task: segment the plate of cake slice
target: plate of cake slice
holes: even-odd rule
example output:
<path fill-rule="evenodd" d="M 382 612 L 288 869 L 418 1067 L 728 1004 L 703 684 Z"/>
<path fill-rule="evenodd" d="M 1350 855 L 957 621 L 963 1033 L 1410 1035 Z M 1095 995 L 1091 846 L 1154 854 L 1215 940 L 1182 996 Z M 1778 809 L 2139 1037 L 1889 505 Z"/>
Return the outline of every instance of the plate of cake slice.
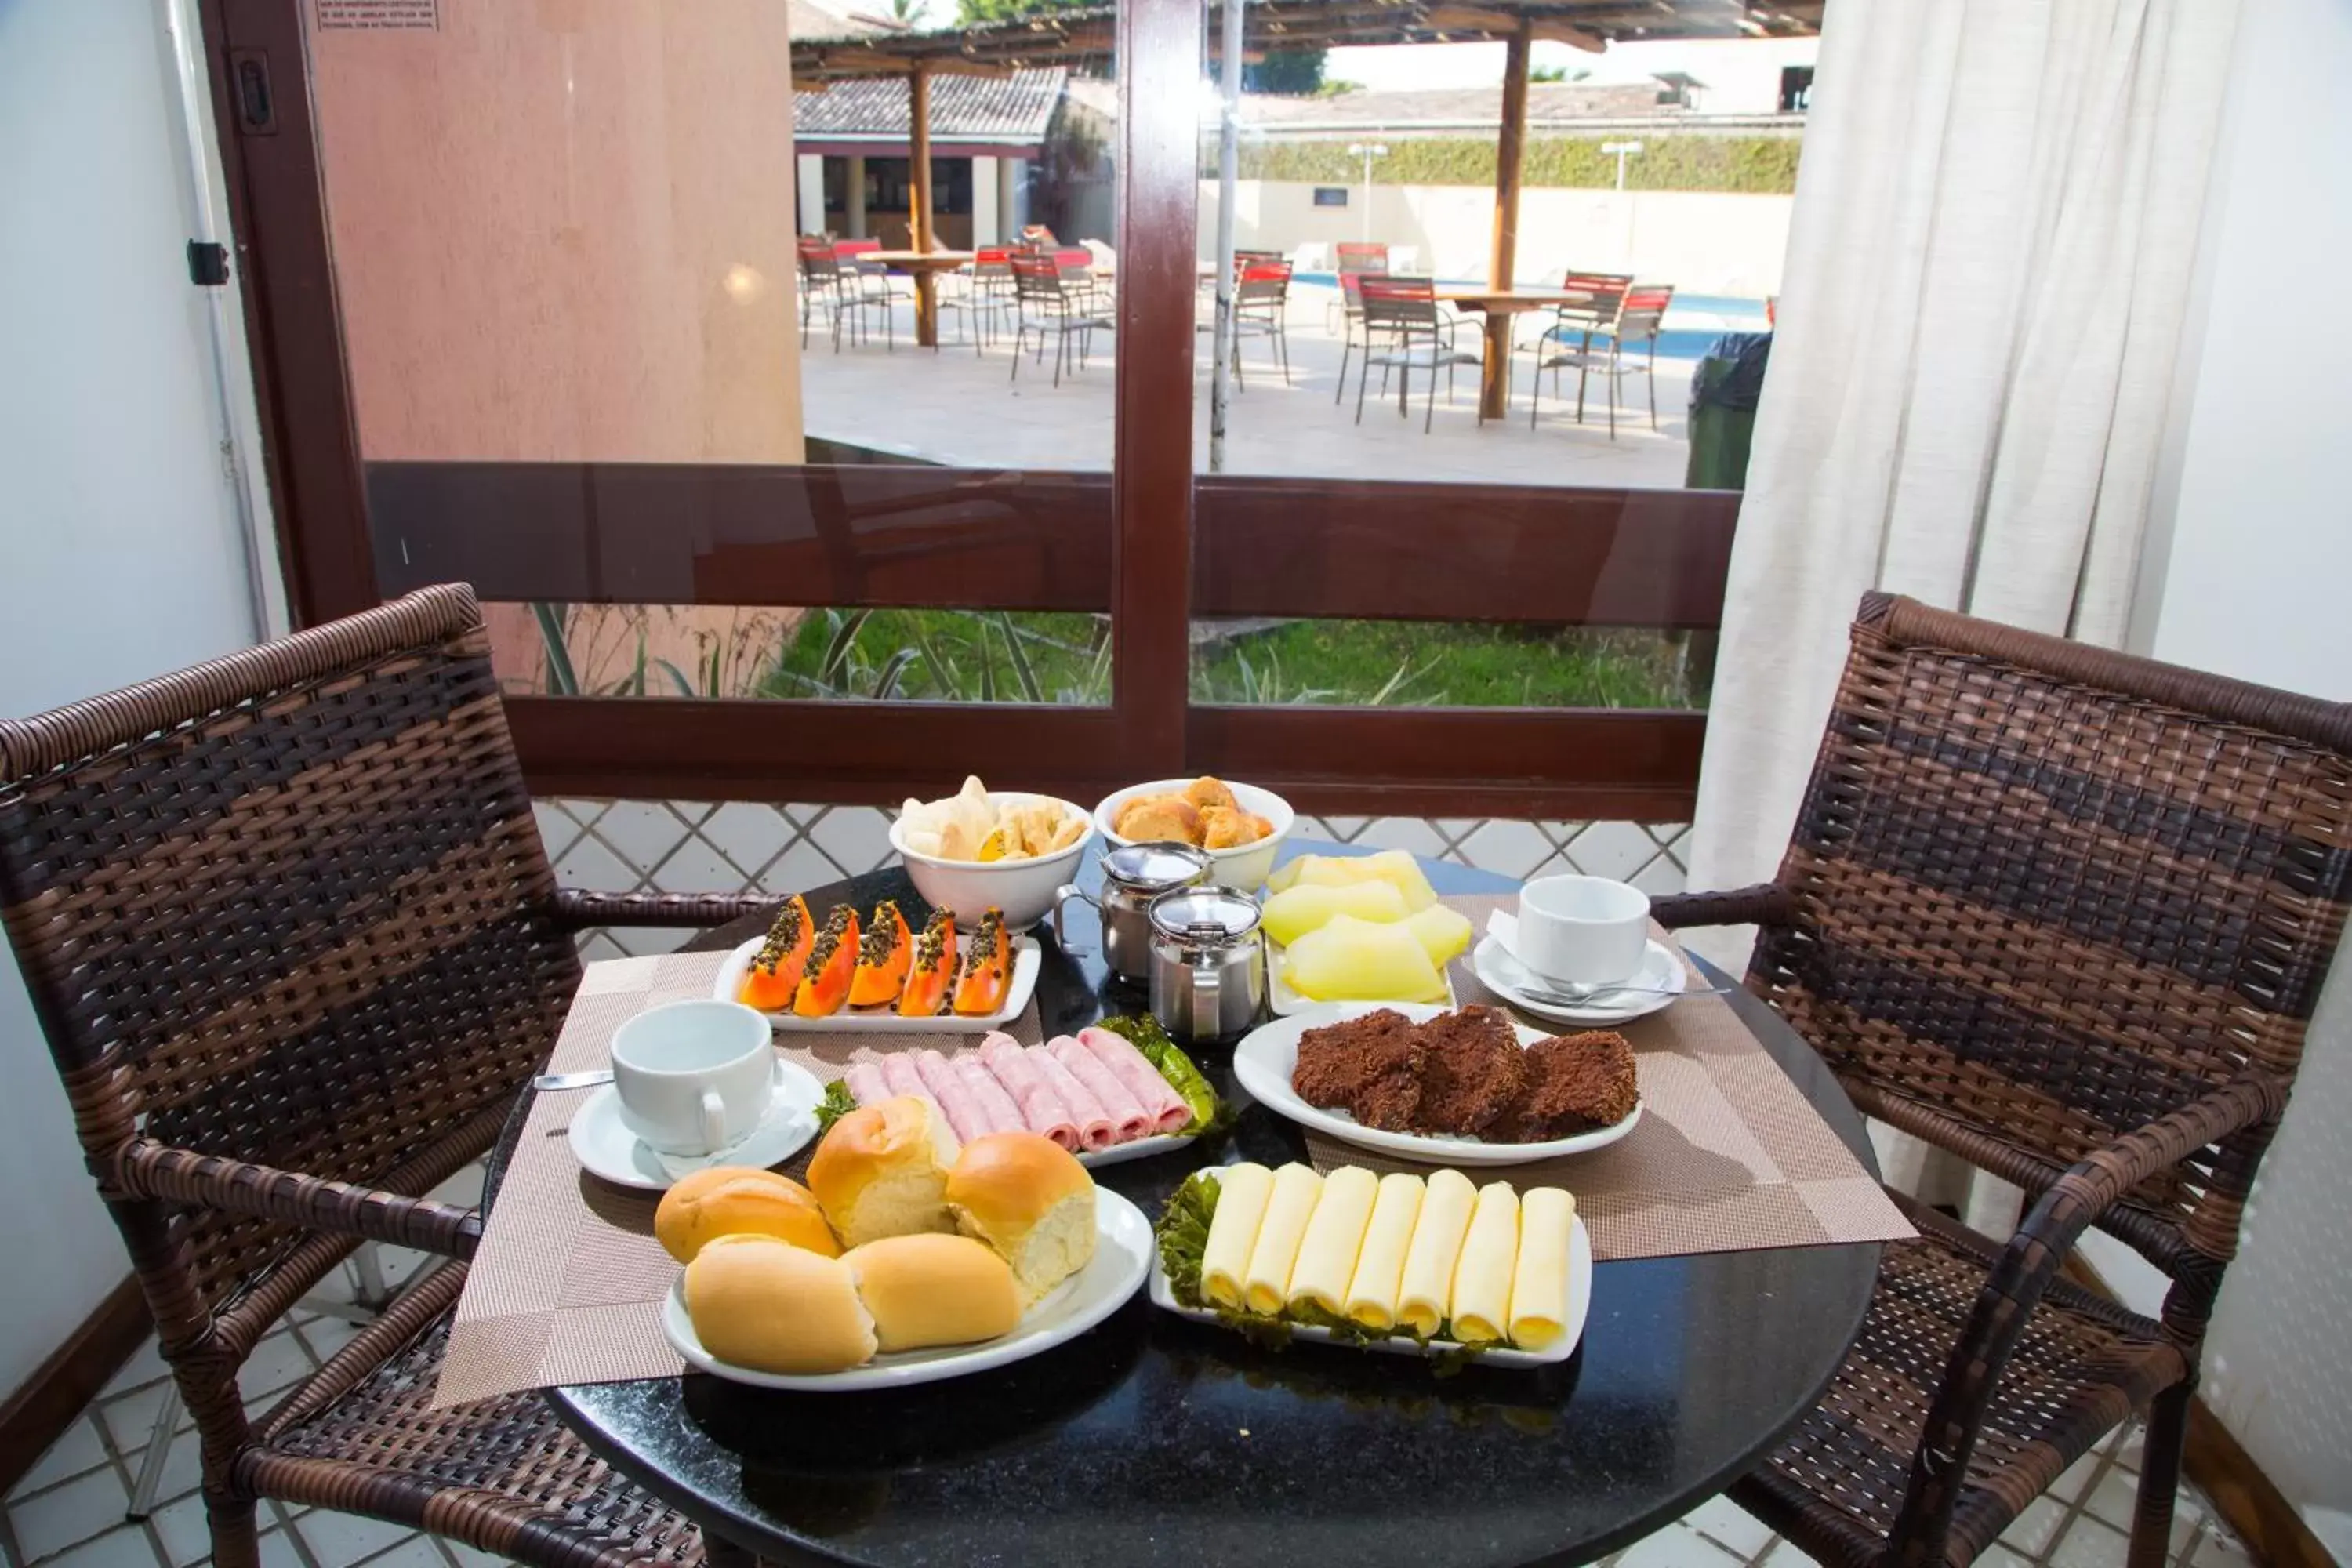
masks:
<path fill-rule="evenodd" d="M 1553 1036 L 1517 1024 L 1502 1010 L 1486 1006 L 1356 1003 L 1331 1004 L 1277 1019 L 1245 1037 L 1234 1050 L 1235 1081 L 1261 1104 L 1302 1125 L 1364 1148 L 1433 1163 L 1505 1164 L 1587 1152 L 1614 1142 L 1637 1126 L 1642 1111 L 1634 1057 L 1622 1035 L 1593 1029 Z"/>

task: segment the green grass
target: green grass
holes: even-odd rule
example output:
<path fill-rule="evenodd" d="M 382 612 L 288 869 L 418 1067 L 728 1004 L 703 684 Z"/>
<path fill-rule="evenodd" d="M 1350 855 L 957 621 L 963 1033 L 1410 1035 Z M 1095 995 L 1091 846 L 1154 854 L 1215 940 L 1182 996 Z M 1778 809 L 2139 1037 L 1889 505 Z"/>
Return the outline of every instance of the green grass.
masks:
<path fill-rule="evenodd" d="M 1705 692 L 1692 690 L 1677 643 L 1666 634 L 1644 631 L 1546 630 L 1535 627 L 1446 623 L 1301 620 L 1195 651 L 1192 685 L 1194 700 L 1225 702 L 1386 703 L 1427 706 L 1490 706 L 1671 708 L 1705 706 Z"/>
<path fill-rule="evenodd" d="M 1659 708 L 1704 707 L 1704 677 L 1694 679 L 1679 639 L 1659 632 L 1402 622 L 1298 621 L 1224 639 L 1194 650 L 1192 696 L 1203 702 Z M 1109 658 L 1106 622 L 1084 614 L 895 610 L 811 611 L 757 683 L 761 694 L 776 697 L 1100 703 L 1109 700 Z"/>

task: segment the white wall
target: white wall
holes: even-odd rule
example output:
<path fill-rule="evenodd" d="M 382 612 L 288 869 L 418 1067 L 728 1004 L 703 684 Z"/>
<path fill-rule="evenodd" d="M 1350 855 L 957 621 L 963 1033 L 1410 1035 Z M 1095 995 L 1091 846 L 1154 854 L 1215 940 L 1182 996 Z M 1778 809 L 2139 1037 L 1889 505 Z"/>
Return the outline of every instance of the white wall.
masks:
<path fill-rule="evenodd" d="M 1519 280 L 1531 284 L 1556 279 L 1567 268 L 1626 272 L 1691 293 L 1759 298 L 1780 291 L 1792 201 L 1790 196 L 1721 193 L 1635 192 L 1538 187 L 1523 190 L 1516 258 Z M 1480 186 L 1399 186 L 1373 185 L 1369 232 L 1373 239 L 1419 247 L 1418 268 L 1445 279 L 1484 280 L 1490 258 L 1494 193 Z M 1366 233 L 1361 182 L 1349 183 L 1348 207 L 1317 207 L 1311 183 L 1243 180 L 1236 184 L 1236 246 L 1291 252 L 1304 243 L 1354 241 Z M 1217 183 L 1203 181 L 1199 232 L 1213 236 Z"/>
<path fill-rule="evenodd" d="M 237 647 L 253 635 L 237 516 L 224 467 L 205 300 L 187 280 L 183 247 L 191 231 L 187 181 L 163 28 L 152 0 L 0 0 L 0 341 L 8 346 L 0 388 L 0 712 L 19 716 Z M 68 1114 L 12 960 L 0 959 L 0 1255 L 19 1264 L 0 1273 L 0 1398 L 14 1389 L 129 1270 L 82 1165 Z"/>
<path fill-rule="evenodd" d="M 2172 494 L 2151 517 L 2163 575 L 2142 600 L 2157 608 L 2139 638 L 2158 658 L 2339 701 L 2352 700 L 2352 521 L 2342 466 L 2352 321 L 2334 307 L 2352 238 L 2352 8 L 2342 0 L 2248 0 L 2199 261 L 2209 301 L 2201 350 L 2177 397 Z M 2204 1396 L 2342 1562 L 2352 1562 L 2352 950 L 2340 954 L 2312 1026 L 2298 1089 L 2246 1215 L 2243 1252 L 2230 1274 L 2209 1339 Z"/>

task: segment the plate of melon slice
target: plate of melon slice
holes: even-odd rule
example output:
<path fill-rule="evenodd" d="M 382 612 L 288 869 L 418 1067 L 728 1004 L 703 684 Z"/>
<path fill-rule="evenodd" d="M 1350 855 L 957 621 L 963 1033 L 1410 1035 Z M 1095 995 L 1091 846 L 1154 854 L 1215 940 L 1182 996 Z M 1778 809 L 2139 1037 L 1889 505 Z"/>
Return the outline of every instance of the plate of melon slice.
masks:
<path fill-rule="evenodd" d="M 1446 966 L 1469 948 L 1474 933 L 1469 919 L 1442 904 L 1413 857 L 1402 850 L 1357 856 L 1301 855 L 1276 868 L 1266 883 L 1262 927 L 1269 940 L 1269 1006 L 1279 1016 L 1330 1002 L 1454 1003 Z"/>

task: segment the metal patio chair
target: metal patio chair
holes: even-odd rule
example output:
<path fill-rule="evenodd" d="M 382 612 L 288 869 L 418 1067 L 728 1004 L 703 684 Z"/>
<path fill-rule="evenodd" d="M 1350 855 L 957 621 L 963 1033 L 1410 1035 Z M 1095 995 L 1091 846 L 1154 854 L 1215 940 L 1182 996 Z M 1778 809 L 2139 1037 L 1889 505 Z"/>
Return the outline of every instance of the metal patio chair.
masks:
<path fill-rule="evenodd" d="M 1278 257 L 1269 260 L 1260 259 L 1242 267 L 1234 290 L 1231 359 L 1236 386 L 1246 390 L 1243 372 L 1242 344 L 1245 337 L 1265 338 L 1287 385 L 1292 380 L 1287 356 L 1286 328 L 1287 295 L 1292 274 L 1290 264 Z"/>
<path fill-rule="evenodd" d="M 1100 308 L 1090 281 L 1078 268 L 1079 277 L 1068 278 L 1055 255 L 1015 251 L 1009 259 L 1015 283 L 1017 315 L 1011 378 L 1016 380 L 1023 350 L 1032 333 L 1036 338 L 1038 363 L 1042 365 L 1049 340 L 1055 350 L 1054 385 L 1057 387 L 1066 367 L 1074 373 L 1084 369 L 1095 330 L 1111 331 L 1114 323 L 1107 310 Z"/>
<path fill-rule="evenodd" d="M 1540 380 L 1545 370 L 1553 372 L 1555 399 L 1559 397 L 1559 371 L 1571 367 L 1579 372 L 1576 422 L 1583 423 L 1588 378 L 1596 372 L 1606 378 L 1609 395 L 1609 433 L 1615 439 L 1618 381 L 1622 376 L 1638 372 L 1645 376 L 1652 429 L 1658 427 L 1655 391 L 1655 358 L 1662 323 L 1674 292 L 1671 287 L 1636 288 L 1622 292 L 1612 318 L 1598 323 L 1564 315 L 1539 337 L 1536 345 L 1536 366 L 1530 387 L 1530 427 L 1534 429 L 1539 409 Z M 1645 351 L 1638 362 L 1627 357 L 1629 349 Z M 1561 346 L 1549 353 L 1544 345 L 1554 342 Z"/>
<path fill-rule="evenodd" d="M 1351 353 L 1360 347 L 1362 322 L 1360 282 L 1364 276 L 1383 276 L 1389 273 L 1388 246 L 1378 242 L 1341 242 L 1337 246 L 1338 322 L 1343 340 L 1343 356 L 1334 396 L 1335 405 L 1344 397 L 1346 374 Z M 1332 319 L 1327 314 L 1327 330 Z"/>
<path fill-rule="evenodd" d="M 1360 361 L 1356 423 L 1360 424 L 1369 370 L 1378 364 L 1383 371 L 1383 398 L 1392 373 L 1399 378 L 1399 416 L 1407 416 L 1412 373 L 1426 372 L 1424 432 L 1433 428 L 1437 372 L 1444 371 L 1450 405 L 1453 400 L 1454 366 L 1480 363 L 1479 353 L 1456 350 L 1454 320 L 1439 310 L 1433 280 L 1366 275 L 1360 279 L 1364 346 Z"/>
<path fill-rule="evenodd" d="M 867 319 L 878 314 L 885 330 L 886 348 L 895 353 L 895 332 L 891 297 L 886 285 L 877 290 L 867 274 L 841 263 L 834 242 L 818 237 L 803 237 L 796 245 L 801 287 L 802 347 L 806 348 L 812 312 L 821 310 L 827 318 L 834 351 L 839 353 L 845 323 L 853 345 L 868 340 Z"/>
<path fill-rule="evenodd" d="M 1003 334 L 1002 328 L 1015 321 L 1018 309 L 1009 247 L 983 247 L 975 250 L 973 262 L 966 268 L 947 276 L 961 279 L 961 289 L 952 293 L 942 288 L 938 295 L 938 308 L 942 316 L 951 310 L 959 313 L 959 341 L 968 332 L 977 353 L 984 356 L 985 347 Z"/>
<path fill-rule="evenodd" d="M 764 910 L 772 900 L 594 894 L 559 889 L 541 847 L 471 590 L 433 587 L 347 619 L 26 720 L 0 721 L 0 909 L 102 1197 L 126 1244 L 175 1384 L 197 1426 L 215 1562 L 256 1568 L 258 1499 L 365 1513 L 551 1568 L 701 1561 L 696 1527 L 613 1474 L 530 1393 L 437 1411 L 429 1407 L 455 1303 L 481 1228 L 478 1214 L 422 1197 L 492 1147 L 517 1094 L 549 1055 L 582 972 L 573 933 L 604 924 L 702 927 Z M 283 1315 L 365 1239 L 444 1256 L 268 1415 L 248 1418 L 236 1384 L 240 1366 Z"/>
<path fill-rule="evenodd" d="M 1777 879 L 1758 888 L 1660 899 L 1655 914 L 1669 927 L 1755 923 L 1762 928 L 1745 981 L 1822 1054 L 1857 1108 L 2026 1190 L 2031 1212 L 2007 1241 L 1980 1235 L 1896 1194 L 1922 1237 L 1886 1247 L 1860 1340 L 1818 1406 L 1730 1496 L 1824 1564 L 1970 1563 L 2074 1462 L 2138 1409 L 2151 1412 L 2128 1561 L 2137 1568 L 2164 1563 L 2203 1332 L 2239 1237 L 2242 1210 L 2297 1073 L 2308 1023 L 2352 900 L 2352 710 L 1874 595 L 1864 598 L 1811 780 Z M 2060 1277 L 2074 1243 L 2092 1226 L 2130 1246 L 2171 1279 L 2159 1319 L 2143 1318 Z"/>

